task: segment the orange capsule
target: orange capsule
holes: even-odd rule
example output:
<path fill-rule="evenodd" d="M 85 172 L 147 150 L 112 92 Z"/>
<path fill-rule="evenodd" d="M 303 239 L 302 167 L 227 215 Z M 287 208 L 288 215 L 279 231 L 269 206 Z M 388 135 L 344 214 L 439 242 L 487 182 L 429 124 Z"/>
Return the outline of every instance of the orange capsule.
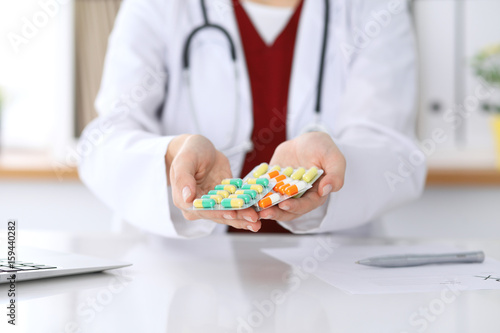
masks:
<path fill-rule="evenodd" d="M 269 192 L 262 198 L 265 198 L 273 194 L 273 192 Z"/>
<path fill-rule="evenodd" d="M 303 181 L 300 181 L 288 187 L 285 191 L 286 195 L 290 196 L 294 196 L 295 195 L 306 188 L 307 184 Z"/>
<path fill-rule="evenodd" d="M 294 184 L 295 184 L 296 181 L 292 181 L 290 182 L 285 182 L 284 185 L 280 186 L 278 190 L 278 192 L 282 194 L 283 195 L 284 195 L 287 188 Z"/>
<path fill-rule="evenodd" d="M 277 183 L 273 189 L 274 191 L 278 192 L 280 187 L 284 185 L 284 183 L 285 182 L 281 181 Z"/>
<path fill-rule="evenodd" d="M 262 176 L 263 178 L 272 179 L 280 175 L 279 171 L 275 170 L 274 170 L 263 176 Z"/>
<path fill-rule="evenodd" d="M 267 208 L 278 202 L 280 199 L 280 195 L 276 193 L 274 193 L 264 198 L 259 201 L 259 207 L 263 208 Z"/>
<path fill-rule="evenodd" d="M 280 188 L 284 185 L 289 184 L 294 181 L 288 178 L 284 180 L 283 180 L 276 184 L 274 188 L 272 189 L 276 192 L 280 192 Z"/>
<path fill-rule="evenodd" d="M 285 180 L 287 177 L 284 175 L 279 175 L 273 179 L 277 182 L 279 182 Z"/>

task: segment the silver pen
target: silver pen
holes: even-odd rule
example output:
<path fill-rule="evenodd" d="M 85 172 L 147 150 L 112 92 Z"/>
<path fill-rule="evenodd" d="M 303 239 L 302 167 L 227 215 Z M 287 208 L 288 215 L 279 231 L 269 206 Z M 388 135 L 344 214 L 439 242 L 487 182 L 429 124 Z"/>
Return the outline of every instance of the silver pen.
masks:
<path fill-rule="evenodd" d="M 368 258 L 361 260 L 355 262 L 358 264 L 379 267 L 406 267 L 433 264 L 442 264 L 465 263 L 482 263 L 485 258 L 484 251 L 477 251 L 475 252 L 452 253 L 442 254 L 411 254 L 403 255 L 381 256 Z"/>

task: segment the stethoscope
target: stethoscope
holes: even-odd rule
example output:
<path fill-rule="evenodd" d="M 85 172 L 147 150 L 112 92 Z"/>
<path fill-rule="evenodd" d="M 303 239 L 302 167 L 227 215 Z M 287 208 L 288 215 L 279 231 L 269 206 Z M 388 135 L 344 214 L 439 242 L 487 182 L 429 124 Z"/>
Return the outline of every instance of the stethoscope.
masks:
<path fill-rule="evenodd" d="M 205 0 L 200 0 L 201 9 L 204 21 L 203 24 L 195 28 L 188 36 L 184 45 L 182 58 L 184 75 L 188 86 L 188 91 L 190 102 L 190 109 L 197 133 L 201 133 L 201 128 L 195 110 L 191 88 L 190 61 L 189 57 L 191 44 L 194 37 L 200 32 L 206 29 L 212 29 L 218 31 L 223 34 L 229 43 L 231 59 L 233 65 L 236 82 L 239 82 L 239 73 L 237 67 L 237 56 L 234 42 L 227 30 L 221 26 L 209 22 Z M 315 131 L 330 132 L 327 128 L 321 124 L 321 115 L 322 107 L 321 103 L 323 87 L 325 61 L 327 48 L 329 24 L 330 20 L 329 5 L 329 0 L 324 0 L 325 5 L 324 26 L 318 78 L 317 85 L 317 92 L 315 104 L 315 111 L 314 118 L 312 123 L 304 127 L 301 133 L 311 132 Z M 253 145 L 250 139 L 236 146 L 232 146 L 237 136 L 238 127 L 233 125 L 233 133 L 229 136 L 227 145 L 219 148 L 226 156 L 230 156 L 245 151 L 251 150 Z M 235 110 L 238 110 L 240 97 L 238 88 L 236 93 Z M 239 112 L 235 112 L 234 124 L 239 124 Z"/>

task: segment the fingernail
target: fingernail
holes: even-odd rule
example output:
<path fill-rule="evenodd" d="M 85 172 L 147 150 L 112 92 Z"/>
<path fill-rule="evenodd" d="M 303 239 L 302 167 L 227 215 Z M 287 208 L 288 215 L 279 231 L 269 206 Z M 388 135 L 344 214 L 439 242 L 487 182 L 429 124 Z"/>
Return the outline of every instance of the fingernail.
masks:
<path fill-rule="evenodd" d="M 191 195 L 191 191 L 189 187 L 187 186 L 183 188 L 182 193 L 183 198 L 186 203 L 187 201 L 187 200 L 190 196 Z"/>
<path fill-rule="evenodd" d="M 332 190 L 332 186 L 330 184 L 326 185 L 323 189 L 323 193 L 322 195 L 323 197 L 329 195 Z"/>
<path fill-rule="evenodd" d="M 245 217 L 243 218 L 249 222 L 255 223 L 257 221 L 252 220 L 252 218 L 248 216 L 243 216 Z"/>
<path fill-rule="evenodd" d="M 248 227 L 247 225 L 247 229 L 253 232 L 255 232 L 255 231 L 252 226 L 249 225 Z"/>
<path fill-rule="evenodd" d="M 272 220 L 274 218 L 273 215 L 269 215 L 266 217 L 264 218 L 267 219 Z"/>
<path fill-rule="evenodd" d="M 281 208 L 281 209 L 286 211 L 290 209 L 290 206 L 285 205 L 279 208 Z"/>
<path fill-rule="evenodd" d="M 228 214 L 225 214 L 223 215 L 224 219 L 231 220 L 234 218 L 232 216 Z"/>

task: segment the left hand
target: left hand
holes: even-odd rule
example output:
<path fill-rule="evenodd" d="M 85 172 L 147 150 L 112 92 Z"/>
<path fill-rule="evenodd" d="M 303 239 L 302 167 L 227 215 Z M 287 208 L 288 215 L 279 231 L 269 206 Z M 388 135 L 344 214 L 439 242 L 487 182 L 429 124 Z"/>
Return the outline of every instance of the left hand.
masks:
<path fill-rule="evenodd" d="M 264 210 L 259 213 L 259 217 L 263 219 L 271 219 L 285 222 L 293 220 L 311 211 L 324 204 L 329 193 L 339 191 L 343 186 L 346 166 L 346 162 L 344 157 L 328 133 L 318 132 L 310 132 L 302 135 L 292 140 L 287 141 L 281 144 L 277 147 L 271 160 L 270 165 L 280 165 L 282 168 L 288 166 L 309 168 L 314 166 L 324 170 L 325 172 L 321 179 L 316 182 L 313 187 L 304 194 L 301 198 L 295 199 L 292 198 L 280 203 L 280 204 Z"/>

